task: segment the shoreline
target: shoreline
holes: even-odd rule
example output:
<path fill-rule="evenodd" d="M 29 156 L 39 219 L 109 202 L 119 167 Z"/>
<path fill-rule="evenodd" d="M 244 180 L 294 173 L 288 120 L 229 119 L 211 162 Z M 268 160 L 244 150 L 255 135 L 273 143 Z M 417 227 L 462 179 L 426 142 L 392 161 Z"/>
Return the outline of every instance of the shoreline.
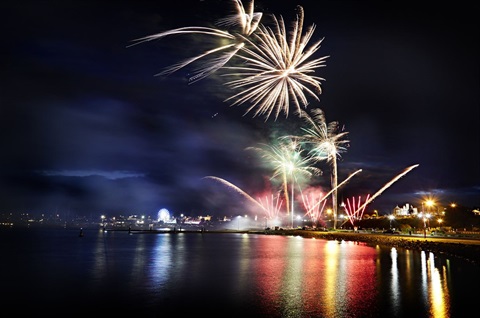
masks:
<path fill-rule="evenodd" d="M 402 248 L 412 250 L 418 250 L 442 254 L 447 256 L 459 258 L 475 264 L 480 265 L 480 239 L 443 237 L 438 236 L 434 237 L 414 235 L 401 235 L 379 234 L 339 231 L 332 231 L 294 230 L 287 229 L 279 230 L 189 230 L 173 231 L 139 230 L 131 230 L 131 234 L 174 234 L 189 233 L 212 234 L 232 233 L 289 236 L 300 236 L 306 238 L 314 238 L 330 240 L 361 242 L 366 243 L 372 246 L 381 245 Z"/>

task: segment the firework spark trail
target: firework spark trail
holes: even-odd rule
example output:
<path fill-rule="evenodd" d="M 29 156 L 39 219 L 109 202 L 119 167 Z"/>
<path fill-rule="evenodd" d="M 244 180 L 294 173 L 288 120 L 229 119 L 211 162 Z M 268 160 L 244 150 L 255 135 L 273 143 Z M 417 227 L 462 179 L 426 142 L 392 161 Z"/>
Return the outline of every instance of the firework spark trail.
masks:
<path fill-rule="evenodd" d="M 297 143 L 293 142 L 286 143 L 283 143 L 278 146 L 275 145 L 261 144 L 261 147 L 247 147 L 246 150 L 254 150 L 260 153 L 261 157 L 270 165 L 275 169 L 271 179 L 273 179 L 279 176 L 281 177 L 283 185 L 283 189 L 287 210 L 287 214 L 290 214 L 290 207 L 293 211 L 293 194 L 295 181 L 298 181 L 296 176 L 300 175 L 308 178 L 314 175 L 318 175 L 322 172 L 317 168 L 310 165 L 313 159 L 309 156 L 305 157 L 301 155 L 304 150 L 299 148 Z M 289 199 L 288 186 L 288 177 L 291 181 L 292 200 Z M 291 208 L 289 203 L 292 203 Z"/>
<path fill-rule="evenodd" d="M 240 188 L 229 182 L 224 179 L 218 177 L 212 176 L 207 176 L 203 178 L 206 179 L 211 179 L 216 180 L 232 188 L 244 196 L 249 200 L 257 205 L 262 208 L 263 211 L 267 212 L 264 206 Z"/>
<path fill-rule="evenodd" d="M 260 23 L 263 14 L 259 12 L 254 12 L 254 0 L 250 1 L 250 5 L 248 8 L 248 14 L 243 5 L 241 0 L 234 0 L 237 11 L 237 14 L 229 16 L 225 18 L 219 20 L 217 24 L 227 26 L 233 26 L 240 25 L 242 29 L 241 34 L 246 35 L 251 35 L 257 28 Z"/>
<path fill-rule="evenodd" d="M 339 184 L 334 188 L 327 193 L 320 201 L 316 203 L 315 207 L 321 203 L 323 201 L 331 194 L 337 189 L 340 187 L 352 178 L 353 176 L 362 171 L 362 169 L 359 169 L 346 178 L 344 181 Z"/>
<path fill-rule="evenodd" d="M 244 114 L 246 114 L 256 108 L 253 117 L 264 114 L 267 120 L 275 112 L 275 121 L 282 110 L 288 118 L 291 100 L 296 107 L 297 112 L 308 105 L 307 94 L 319 101 L 318 95 L 322 93 L 321 84 L 324 78 L 308 75 L 315 72 L 316 68 L 323 67 L 325 60 L 329 56 L 314 59 L 310 61 L 308 59 L 319 49 L 323 39 L 315 43 L 306 50 L 308 43 L 311 39 L 315 30 L 315 24 L 308 29 L 302 37 L 303 23 L 303 8 L 299 6 L 300 10 L 291 32 L 287 32 L 283 18 L 272 16 L 275 23 L 275 28 L 266 27 L 262 23 L 258 27 L 258 32 L 253 33 L 250 38 L 243 37 L 245 44 L 236 55 L 245 61 L 246 66 L 226 66 L 225 69 L 237 72 L 224 74 L 224 76 L 232 76 L 241 78 L 227 82 L 226 85 L 233 89 L 240 89 L 240 91 L 224 101 L 233 101 L 231 106 L 243 104 L 247 102 L 253 103 Z"/>
<path fill-rule="evenodd" d="M 349 141 L 343 138 L 349 133 L 341 129 L 337 121 L 327 123 L 324 111 L 319 108 L 310 109 L 310 114 L 302 110 L 299 115 L 306 122 L 309 127 L 307 128 L 301 128 L 305 134 L 294 137 L 296 140 L 313 147 L 310 152 L 317 161 L 326 161 L 332 166 L 331 179 L 331 184 L 332 188 L 336 188 L 338 181 L 338 176 L 337 172 L 338 168 L 337 163 L 337 158 L 341 157 L 341 153 L 346 151 L 346 145 L 348 145 Z M 334 219 L 334 228 L 336 228 L 337 222 L 338 207 L 337 203 L 338 195 L 337 191 L 334 191 L 332 197 L 332 203 Z"/>
<path fill-rule="evenodd" d="M 237 10 L 237 14 L 218 20 L 216 25 L 229 27 L 234 26 L 240 26 L 240 34 L 232 34 L 226 31 L 214 28 L 197 26 L 183 27 L 162 32 L 133 40 L 134 43 L 128 46 L 129 47 L 150 41 L 161 39 L 168 36 L 187 34 L 198 34 L 211 36 L 229 40 L 231 43 L 209 50 L 197 56 L 190 58 L 166 68 L 165 70 L 156 74 L 156 76 L 163 75 L 168 75 L 177 71 L 196 61 L 216 53 L 228 51 L 219 57 L 213 58 L 200 67 L 194 70 L 189 78 L 190 83 L 198 81 L 210 75 L 225 65 L 244 46 L 243 39 L 251 35 L 257 28 L 264 13 L 253 12 L 254 0 L 250 2 L 248 14 L 240 0 L 233 0 Z"/>
<path fill-rule="evenodd" d="M 278 218 L 283 202 L 284 201 L 280 199 L 280 194 L 279 192 L 275 198 L 273 194 L 271 194 L 271 197 L 270 201 L 268 196 L 265 196 L 265 201 L 264 203 L 260 197 L 258 201 L 264 208 L 267 219 L 271 220 L 274 219 Z"/>
<path fill-rule="evenodd" d="M 399 174 L 386 184 L 378 191 L 368 200 L 354 212 L 358 213 L 359 210 L 363 209 L 372 201 L 378 196 L 385 190 L 402 177 L 409 172 L 415 168 L 419 166 L 419 164 L 416 164 L 406 168 L 403 172 Z"/>
<path fill-rule="evenodd" d="M 354 222 L 355 219 L 361 219 L 363 216 L 364 210 L 365 212 L 366 205 L 363 205 L 363 208 L 360 208 L 361 202 L 362 201 L 360 196 L 359 195 L 357 206 L 355 203 L 355 198 L 352 198 L 352 205 L 347 197 L 347 205 L 345 208 L 345 210 L 347 214 L 349 220 L 353 227 L 355 225 Z M 365 200 L 368 201 L 368 199 L 370 195 L 367 195 Z M 357 209 L 358 207 L 358 210 L 354 210 Z"/>
<path fill-rule="evenodd" d="M 310 217 L 311 219 L 316 221 L 319 219 L 323 212 L 326 204 L 326 200 L 322 200 L 322 192 L 316 193 L 311 192 L 308 194 L 302 194 L 301 196 L 304 207 L 306 211 L 305 215 Z M 316 205 L 315 203 L 321 200 L 323 201 L 323 205 Z"/>

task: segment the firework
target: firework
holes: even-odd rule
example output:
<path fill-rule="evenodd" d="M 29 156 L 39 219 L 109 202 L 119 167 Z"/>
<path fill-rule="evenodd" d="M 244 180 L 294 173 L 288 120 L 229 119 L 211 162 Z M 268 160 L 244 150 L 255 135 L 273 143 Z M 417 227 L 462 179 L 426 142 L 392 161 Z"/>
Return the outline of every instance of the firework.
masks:
<path fill-rule="evenodd" d="M 394 183 L 400 179 L 402 177 L 415 168 L 419 166 L 419 164 L 416 164 L 406 168 L 403 172 L 394 177 L 392 180 L 387 183 L 379 190 L 372 196 L 361 206 L 353 213 L 357 214 L 359 210 L 365 209 L 366 206 L 384 191 Z"/>
<path fill-rule="evenodd" d="M 313 160 L 311 157 L 302 155 L 303 150 L 298 147 L 298 144 L 292 142 L 290 143 L 283 143 L 277 146 L 273 145 L 262 144 L 261 147 L 248 147 L 247 150 L 250 149 L 254 150 L 260 153 L 262 158 L 266 161 L 267 164 L 272 165 L 274 172 L 271 179 L 273 179 L 279 176 L 282 178 L 284 190 L 284 194 L 287 208 L 287 214 L 293 213 L 293 204 L 294 184 L 298 177 L 299 176 L 309 177 L 321 174 L 320 169 L 310 165 Z M 288 190 L 288 179 L 290 179 L 291 187 L 291 212 L 290 208 Z"/>
<path fill-rule="evenodd" d="M 267 220 L 274 220 L 279 218 L 280 213 L 283 202 L 280 197 L 280 193 L 278 193 L 275 197 L 272 193 L 270 196 L 266 195 L 263 199 L 261 197 L 257 200 L 259 203 L 263 208 L 265 212 L 265 216 Z"/>
<path fill-rule="evenodd" d="M 263 205 L 261 204 L 251 196 L 241 189 L 240 188 L 224 179 L 218 177 L 212 176 L 207 176 L 203 178 L 206 179 L 212 179 L 221 182 L 221 183 L 226 185 L 231 188 L 232 188 L 252 202 L 261 208 L 266 212 L 267 212 Z"/>
<path fill-rule="evenodd" d="M 317 189 L 309 189 L 306 193 L 302 193 L 301 197 L 302 199 L 303 205 L 306 211 L 305 216 L 308 216 L 311 220 L 315 222 L 316 226 L 325 208 L 326 202 L 323 198 L 324 197 L 322 191 Z M 317 204 L 315 203 L 323 201 L 323 205 Z"/>
<path fill-rule="evenodd" d="M 315 204 L 314 204 L 313 208 L 315 208 L 322 202 L 331 194 L 335 191 L 340 187 L 349 181 L 353 176 L 362 171 L 362 169 L 360 169 L 356 171 L 349 176 L 343 181 L 334 188 L 332 189 L 327 193 L 326 193 L 324 197 Z"/>
<path fill-rule="evenodd" d="M 221 19 L 215 23 L 219 26 L 236 27 L 240 29 L 239 33 L 230 33 L 226 31 L 214 28 L 197 26 L 184 27 L 165 31 L 133 40 L 134 43 L 126 47 L 129 47 L 146 42 L 160 39 L 169 36 L 187 34 L 195 34 L 206 35 L 228 40 L 228 43 L 204 52 L 199 55 L 185 60 L 179 63 L 173 65 L 156 74 L 157 76 L 162 75 L 168 75 L 174 72 L 208 56 L 214 56 L 200 67 L 194 70 L 189 78 L 189 82 L 192 83 L 202 79 L 210 75 L 222 67 L 244 46 L 243 39 L 249 36 L 257 29 L 263 14 L 258 12 L 253 12 L 254 0 L 251 1 L 247 12 L 240 0 L 233 0 L 237 11 L 237 14 Z"/>
<path fill-rule="evenodd" d="M 346 152 L 346 146 L 349 141 L 344 139 L 343 138 L 349 133 L 340 128 L 339 124 L 336 120 L 327 124 L 324 112 L 319 107 L 311 110 L 311 116 L 306 112 L 300 109 L 300 117 L 307 123 L 308 127 L 306 128 L 302 127 L 301 129 L 305 134 L 301 136 L 297 136 L 293 137 L 311 149 L 310 152 L 314 159 L 320 161 L 325 160 L 332 165 L 331 185 L 333 190 L 337 187 L 338 180 L 337 173 L 337 157 L 340 157 L 342 152 Z M 332 203 L 334 219 L 334 228 L 336 228 L 337 218 L 337 192 L 335 189 L 332 198 Z"/>
<path fill-rule="evenodd" d="M 335 162 L 336 158 L 341 156 L 341 153 L 345 152 L 349 141 L 343 139 L 348 134 L 342 126 L 342 129 L 337 121 L 333 121 L 327 124 L 324 112 L 319 107 L 311 110 L 311 115 L 301 109 L 300 113 L 300 117 L 308 124 L 309 128 L 301 127 L 301 129 L 305 134 L 301 136 L 294 136 L 295 139 L 311 147 L 311 154 L 319 161 L 325 160 L 329 162 Z"/>
<path fill-rule="evenodd" d="M 362 200 L 360 196 L 359 195 L 357 203 L 353 197 L 351 203 L 349 198 L 347 198 L 347 203 L 345 207 L 345 210 L 347 214 L 348 219 L 352 225 L 353 226 L 355 226 L 354 222 L 356 221 L 354 220 L 361 220 L 363 216 L 366 206 L 361 204 Z M 367 202 L 369 199 L 369 195 L 367 195 L 365 201 Z"/>
<path fill-rule="evenodd" d="M 237 9 L 237 14 L 229 16 L 225 18 L 221 19 L 217 22 L 218 25 L 231 26 L 241 26 L 241 34 L 247 36 L 252 34 L 257 28 L 259 24 L 262 17 L 263 13 L 259 12 L 254 12 L 254 0 L 250 1 L 250 4 L 248 8 L 248 13 L 245 9 L 242 2 L 239 0 L 234 0 L 236 9 Z"/>
<path fill-rule="evenodd" d="M 253 117 L 263 114 L 267 120 L 273 113 L 276 121 L 282 110 L 288 118 L 291 102 L 298 112 L 309 104 L 307 96 L 320 100 L 318 96 L 322 93 L 321 84 L 323 78 L 312 75 L 318 67 L 324 67 L 326 56 L 309 60 L 320 47 L 323 38 L 307 48 L 315 30 L 314 24 L 307 29 L 306 33 L 302 35 L 303 25 L 303 8 L 298 6 L 299 12 L 293 26 L 293 30 L 288 32 L 282 17 L 277 18 L 273 14 L 274 25 L 273 29 L 260 23 L 257 32 L 253 33 L 249 38 L 242 36 L 246 45 L 241 48 L 237 56 L 241 58 L 243 65 L 237 66 L 227 66 L 223 69 L 230 71 L 224 76 L 240 77 L 230 81 L 226 85 L 233 89 L 241 91 L 226 99 L 225 101 L 233 101 L 231 106 L 250 102 L 251 106 L 246 110 L 245 114 L 255 109 Z"/>

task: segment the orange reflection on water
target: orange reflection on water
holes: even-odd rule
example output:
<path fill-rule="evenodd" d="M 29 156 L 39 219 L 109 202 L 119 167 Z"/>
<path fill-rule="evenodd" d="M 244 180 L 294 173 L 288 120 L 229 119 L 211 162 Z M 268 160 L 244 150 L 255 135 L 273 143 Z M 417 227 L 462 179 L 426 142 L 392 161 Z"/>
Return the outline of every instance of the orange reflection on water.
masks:
<path fill-rule="evenodd" d="M 340 250 L 340 244 L 336 241 L 328 241 L 325 245 L 325 270 L 323 278 L 324 278 L 324 284 L 318 286 L 322 286 L 323 294 L 323 299 L 321 299 L 325 309 L 324 310 L 325 315 L 329 317 L 334 317 L 335 313 L 336 302 L 337 279 L 339 264 L 338 266 L 339 259 L 338 255 Z"/>
<path fill-rule="evenodd" d="M 421 303 L 425 304 L 429 313 L 429 317 L 436 318 L 445 318 L 450 317 L 450 299 L 448 285 L 448 270 L 447 265 L 443 265 L 435 264 L 435 258 L 433 253 L 428 253 L 424 251 L 418 252 L 419 255 L 412 251 L 406 251 L 405 258 L 400 260 L 396 248 L 390 248 L 390 258 L 389 263 L 379 264 L 378 269 L 381 270 L 386 265 L 391 263 L 389 281 L 390 288 L 389 297 L 390 308 L 397 313 L 406 313 L 404 308 L 406 304 L 416 301 L 416 298 L 422 298 Z M 411 292 L 401 294 L 399 290 L 405 290 L 405 288 Z M 400 272 L 405 274 L 400 276 Z"/>
<path fill-rule="evenodd" d="M 322 287 L 325 291 L 325 296 L 322 302 L 325 307 L 324 316 L 348 316 L 355 312 L 367 312 L 373 304 L 372 300 L 376 298 L 376 266 L 375 262 L 376 256 L 376 251 L 371 247 L 355 242 L 346 242 L 328 241 L 325 247 L 325 253 L 327 260 L 325 274 L 325 282 Z"/>
<path fill-rule="evenodd" d="M 429 268 L 428 273 L 428 278 L 430 282 L 428 291 L 429 293 L 429 299 L 431 306 L 431 317 L 436 318 L 440 318 L 449 317 L 449 309 L 446 305 L 450 303 L 450 298 L 448 290 L 446 269 L 444 265 L 442 268 L 442 273 L 440 273 L 439 269 L 435 267 L 435 261 L 433 253 L 429 253 L 429 256 L 427 264 Z"/>

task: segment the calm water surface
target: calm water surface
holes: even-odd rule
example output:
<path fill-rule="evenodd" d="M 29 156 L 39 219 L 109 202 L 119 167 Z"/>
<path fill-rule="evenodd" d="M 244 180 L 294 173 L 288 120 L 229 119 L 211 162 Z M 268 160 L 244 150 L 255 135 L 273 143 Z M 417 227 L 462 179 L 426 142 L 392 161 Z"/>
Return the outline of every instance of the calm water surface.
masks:
<path fill-rule="evenodd" d="M 0 229 L 1 264 L 0 304 L 2 308 L 11 308 L 16 314 L 11 316 L 36 316 L 63 317 L 74 314 L 143 315 L 151 317 L 188 317 L 198 315 L 213 317 L 462 317 L 467 313 L 479 312 L 480 267 L 462 260 L 432 253 L 377 246 L 369 246 L 362 243 L 333 241 L 289 236 L 207 233 L 130 234 L 125 231 L 84 230 L 85 236 L 80 238 L 78 229 L 38 229 Z"/>

